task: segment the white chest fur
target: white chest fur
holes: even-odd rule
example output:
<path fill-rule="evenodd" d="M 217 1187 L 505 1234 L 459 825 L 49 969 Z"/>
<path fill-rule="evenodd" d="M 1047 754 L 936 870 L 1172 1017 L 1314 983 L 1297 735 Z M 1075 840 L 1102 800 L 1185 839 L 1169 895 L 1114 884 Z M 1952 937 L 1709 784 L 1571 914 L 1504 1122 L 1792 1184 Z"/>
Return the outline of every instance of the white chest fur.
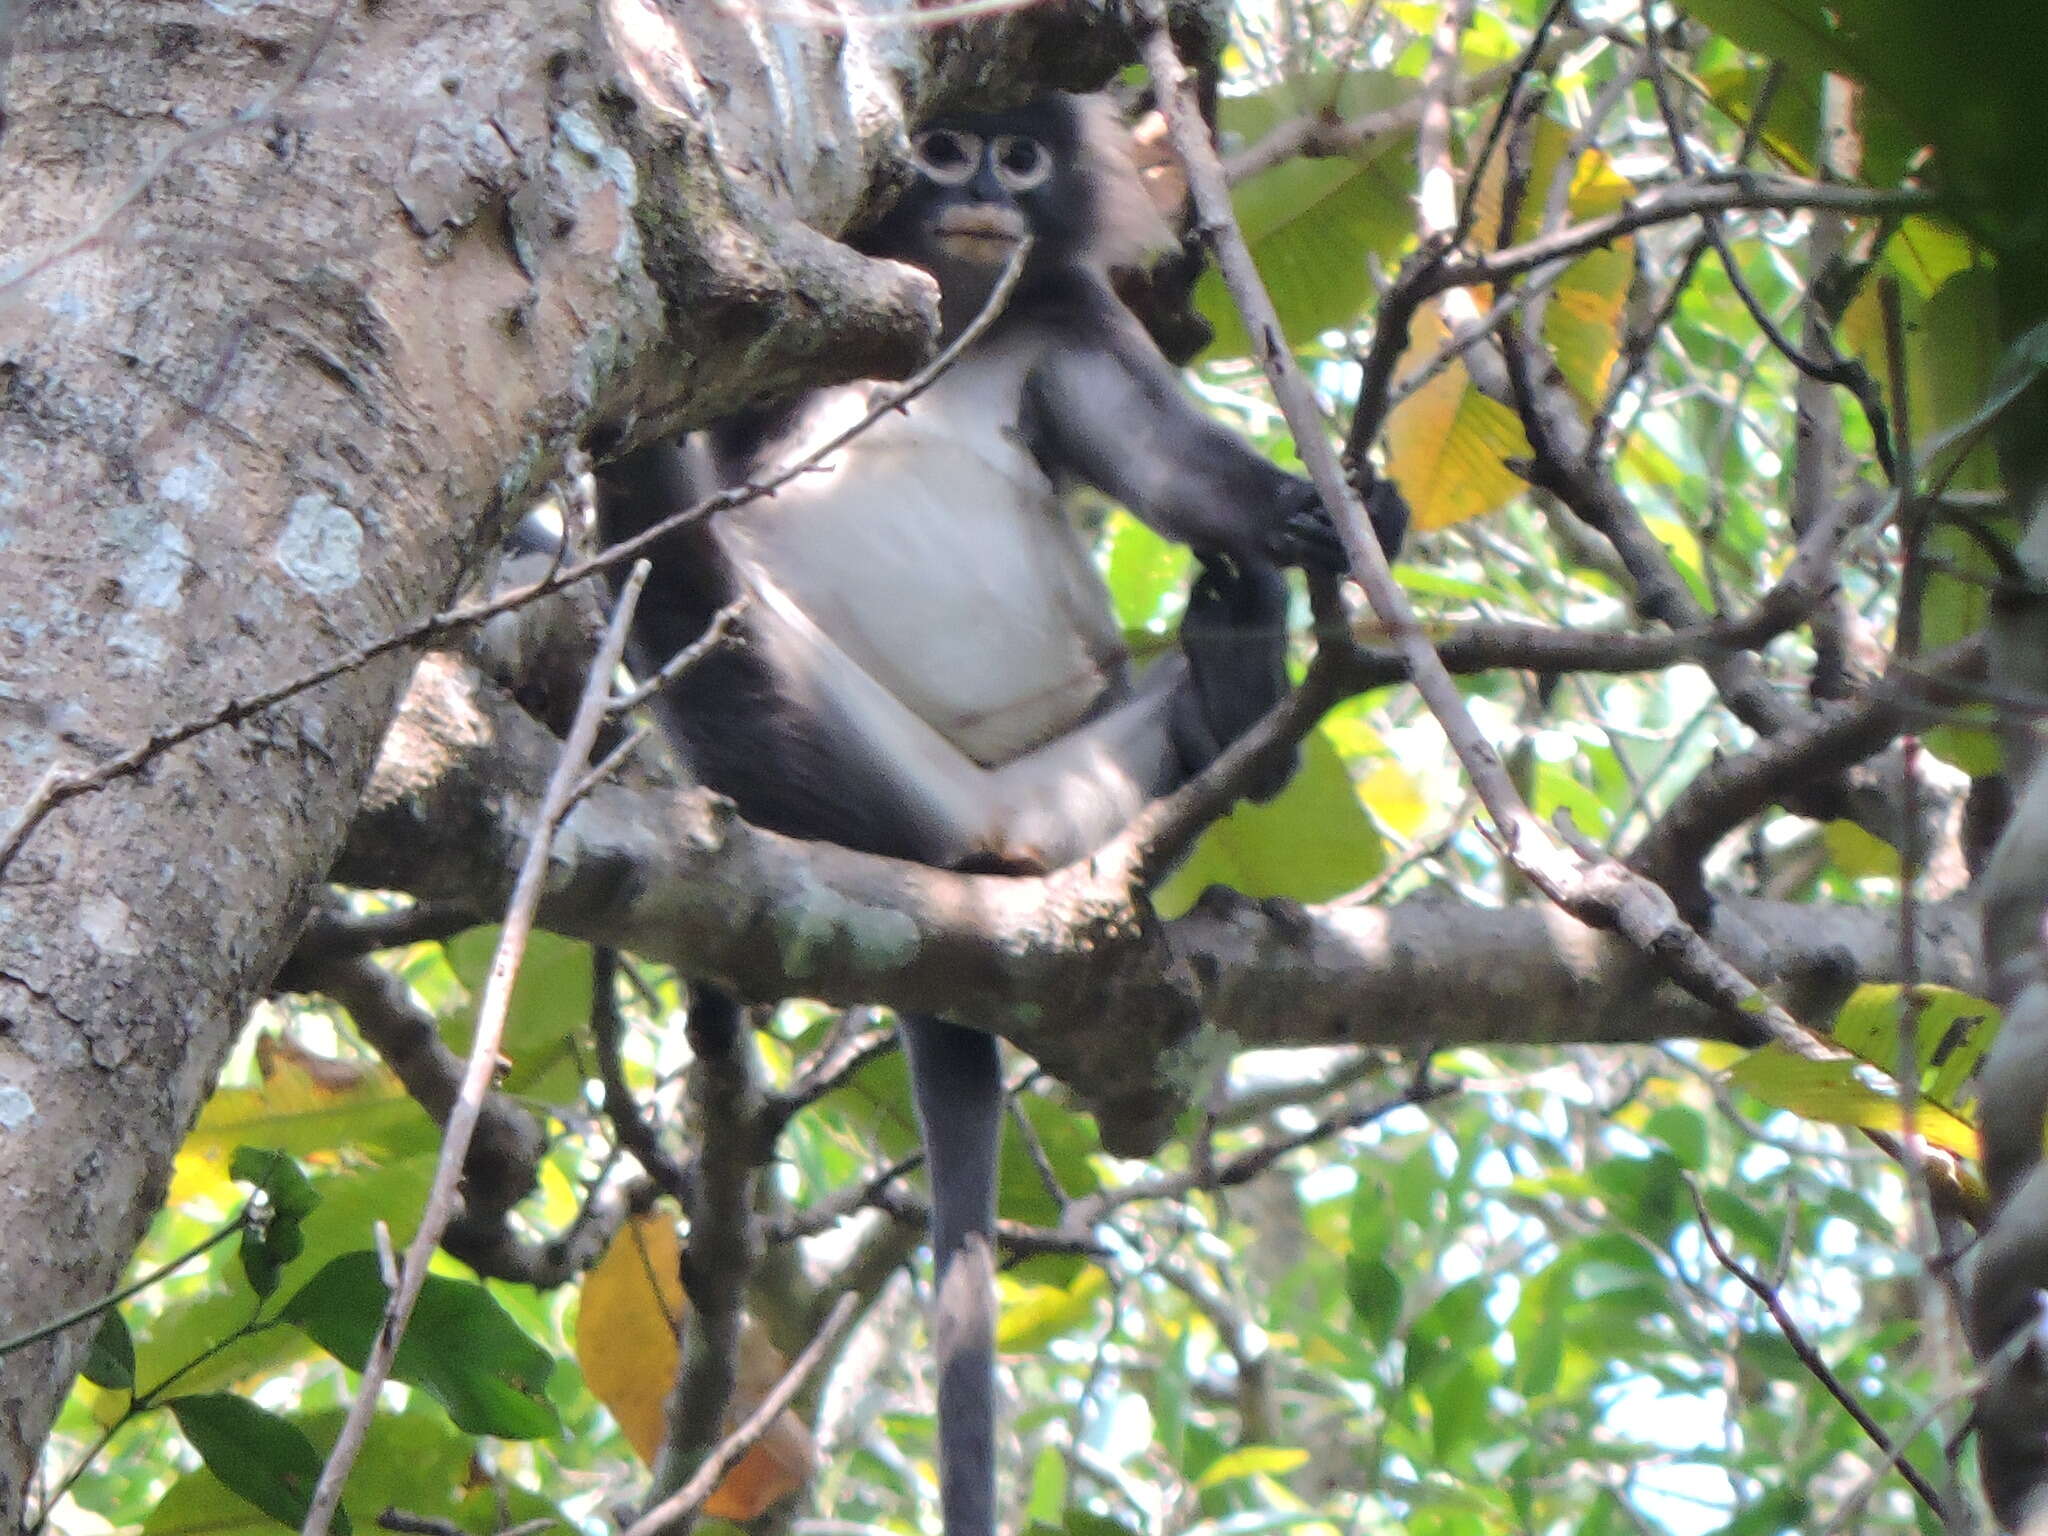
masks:
<path fill-rule="evenodd" d="M 722 516 L 720 538 L 740 569 L 765 577 L 884 687 L 968 755 L 989 766 L 1005 762 L 1071 729 L 1121 674 L 1124 653 L 1106 592 L 1081 540 L 1067 521 L 1054 487 L 1016 438 L 1023 365 L 999 349 L 984 349 L 950 371 L 902 412 L 886 415 L 818 472 L 800 477 L 773 496 Z M 866 414 L 870 385 L 825 391 L 810 405 L 794 457 Z"/>

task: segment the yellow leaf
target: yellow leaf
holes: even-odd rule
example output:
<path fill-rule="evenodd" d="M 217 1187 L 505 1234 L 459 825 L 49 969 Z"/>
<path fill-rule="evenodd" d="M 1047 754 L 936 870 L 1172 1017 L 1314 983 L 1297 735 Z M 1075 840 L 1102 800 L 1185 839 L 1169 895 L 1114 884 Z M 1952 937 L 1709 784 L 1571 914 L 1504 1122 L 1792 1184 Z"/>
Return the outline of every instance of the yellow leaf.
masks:
<path fill-rule="evenodd" d="M 608 1408 L 643 1461 L 652 1464 L 665 1438 L 665 1405 L 679 1356 L 677 1340 L 686 1305 L 679 1278 L 681 1246 L 673 1222 L 651 1213 L 634 1219 L 615 1236 L 603 1257 L 582 1282 L 574 1350 L 590 1390 Z"/>
<path fill-rule="evenodd" d="M 1531 452 L 1514 411 L 1479 394 L 1462 364 L 1454 362 L 1400 404 L 1386 423 L 1387 466 L 1410 503 L 1417 529 L 1439 529 L 1494 511 L 1521 493 L 1523 484 L 1504 462 Z M 1588 414 L 1599 405 L 1615 360 L 1634 264 L 1629 240 L 1579 258 L 1556 281 L 1544 310 L 1543 339 L 1563 378 Z M 1545 215 L 1544 202 L 1571 139 L 1562 125 L 1543 120 L 1535 125 L 1528 182 L 1531 193 L 1521 201 L 1511 239 L 1500 234 L 1506 155 L 1494 156 L 1473 193 L 1475 245 L 1500 247 L 1536 234 Z M 1619 208 L 1633 189 L 1603 153 L 1589 149 L 1571 166 L 1566 201 L 1575 220 L 1595 217 Z M 1410 328 L 1404 378 L 1432 361 L 1451 331 L 1434 302 L 1418 311 Z M 1481 309 L 1492 303 L 1492 293 L 1482 287 L 1471 294 Z"/>
<path fill-rule="evenodd" d="M 1433 808 L 1417 777 L 1391 756 L 1375 759 L 1357 781 L 1357 794 L 1375 820 L 1390 832 L 1405 839 L 1416 837 L 1428 823 Z"/>
<path fill-rule="evenodd" d="M 815 1468 L 818 1450 L 806 1424 L 792 1411 L 784 1409 L 726 1477 L 705 1504 L 705 1512 L 716 1518 L 740 1522 L 756 1519 L 781 1499 L 803 1488 Z M 785 1375 L 787 1363 L 758 1324 L 748 1318 L 741 1332 L 738 1374 L 728 1429 L 752 1413 Z"/>
<path fill-rule="evenodd" d="M 1799 1057 L 1774 1044 L 1754 1051 L 1729 1073 L 1729 1078 L 1766 1103 L 1816 1121 L 1897 1135 L 1904 1130 L 1903 1113 L 1892 1084 L 1872 1067 L 1850 1056 L 1817 1061 Z M 1975 1128 L 1944 1107 L 1924 1099 L 1916 1105 L 1915 1129 L 1928 1143 L 1965 1158 L 1978 1159 L 1981 1150 Z"/>
<path fill-rule="evenodd" d="M 1071 1285 L 1024 1284 L 1005 1276 L 999 1277 L 1000 1307 L 996 1346 L 1005 1352 L 1022 1353 L 1039 1350 L 1092 1316 L 1096 1300 L 1107 1287 L 1107 1276 L 1101 1269 L 1090 1267 L 1079 1272 Z"/>
<path fill-rule="evenodd" d="M 1206 1490 L 1237 1479 L 1261 1475 L 1278 1476 L 1296 1470 L 1309 1461 L 1309 1451 L 1299 1448 L 1255 1445 L 1241 1448 L 1225 1454 L 1212 1462 L 1196 1481 L 1196 1490 Z"/>
<path fill-rule="evenodd" d="M 1504 459 L 1527 456 L 1531 450 L 1514 413 L 1478 394 L 1463 366 L 1454 363 L 1402 401 L 1388 417 L 1384 434 L 1387 469 L 1409 503 L 1417 530 L 1437 530 L 1497 509 L 1522 491 L 1523 481 L 1505 467 Z M 1403 376 L 1431 361 L 1451 332 L 1434 301 L 1417 312 L 1411 325 Z"/>
<path fill-rule="evenodd" d="M 652 1465 L 665 1440 L 667 1399 L 679 1360 L 678 1336 L 688 1306 L 679 1278 L 681 1244 L 673 1222 L 651 1213 L 636 1218 L 616 1235 L 602 1260 L 584 1279 L 576 1325 L 575 1352 L 591 1392 L 608 1408 L 643 1461 Z M 805 1484 L 815 1465 L 816 1446 L 806 1424 L 792 1411 L 784 1410 L 720 1483 L 703 1509 L 714 1518 L 743 1522 L 754 1519 Z M 728 1431 L 756 1408 L 783 1376 L 787 1364 L 755 1321 L 747 1318 L 741 1332 L 737 1382 L 727 1417 Z"/>
<path fill-rule="evenodd" d="M 223 1210 L 239 1206 L 242 1196 L 227 1175 L 228 1160 L 239 1145 L 270 1147 L 313 1160 L 346 1142 L 376 1141 L 411 1130 L 431 1137 L 431 1125 L 389 1071 L 374 1065 L 323 1057 L 287 1038 L 258 1037 L 256 1056 L 261 1081 L 254 1087 L 219 1090 L 211 1097 L 176 1158 L 168 1202 L 180 1206 L 202 1199 Z"/>
<path fill-rule="evenodd" d="M 1900 868 L 1897 850 L 1858 825 L 1844 820 L 1826 822 L 1822 830 L 1823 842 L 1833 863 L 1849 876 L 1897 878 Z"/>

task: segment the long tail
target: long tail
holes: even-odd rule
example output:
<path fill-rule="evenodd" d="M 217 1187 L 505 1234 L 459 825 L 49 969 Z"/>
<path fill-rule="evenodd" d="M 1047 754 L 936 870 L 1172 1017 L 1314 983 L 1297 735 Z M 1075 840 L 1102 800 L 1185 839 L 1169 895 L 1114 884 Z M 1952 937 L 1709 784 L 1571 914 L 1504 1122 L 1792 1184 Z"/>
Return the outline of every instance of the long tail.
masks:
<path fill-rule="evenodd" d="M 942 1506 L 946 1536 L 995 1536 L 994 1391 L 994 1233 L 1002 1109 L 1000 1061 L 995 1038 L 930 1016 L 905 1016 L 902 1021 L 932 1194 L 931 1235 L 935 1266 L 935 1301 L 930 1330 L 939 1371 L 938 1421 Z"/>

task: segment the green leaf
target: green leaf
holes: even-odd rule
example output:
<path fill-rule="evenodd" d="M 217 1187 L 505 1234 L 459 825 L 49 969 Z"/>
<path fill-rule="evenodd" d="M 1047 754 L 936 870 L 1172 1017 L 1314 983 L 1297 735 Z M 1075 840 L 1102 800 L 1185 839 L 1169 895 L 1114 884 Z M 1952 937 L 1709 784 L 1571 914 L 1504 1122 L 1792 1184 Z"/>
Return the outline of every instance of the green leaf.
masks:
<path fill-rule="evenodd" d="M 1911 989 L 1911 1004 L 1915 1009 L 1915 1038 L 1920 1094 L 1949 1109 L 1959 1109 L 1965 1102 L 1975 1069 L 1996 1033 L 2001 1011 L 1988 1001 L 1954 989 L 1925 985 Z M 1906 990 L 1896 984 L 1866 984 L 1857 988 L 1837 1014 L 1831 1033 L 1838 1044 L 1890 1075 L 1897 1072 Z"/>
<path fill-rule="evenodd" d="M 1560 1375 L 1566 1344 L 1564 1331 L 1549 1325 L 1532 1330 L 1525 1345 L 1518 1337 L 1516 1356 L 1516 1382 L 1522 1392 L 1531 1398 L 1547 1395 L 1555 1390 Z"/>
<path fill-rule="evenodd" d="M 311 1354 L 307 1341 L 292 1329 L 264 1329 L 245 1335 L 222 1349 L 219 1343 L 247 1325 L 257 1300 L 235 1254 L 223 1244 L 211 1284 L 195 1295 L 174 1301 L 152 1322 L 135 1321 L 139 1380 L 157 1380 L 183 1369 L 178 1383 L 196 1393 L 224 1387 L 262 1371 Z M 435 1168 L 432 1151 L 387 1167 L 354 1166 L 316 1179 L 321 1203 L 303 1224 L 305 1251 L 287 1265 L 276 1294 L 290 1295 L 337 1255 L 369 1246 L 376 1223 L 385 1222 L 394 1242 L 402 1246 L 410 1237 Z"/>
<path fill-rule="evenodd" d="M 2003 771 L 2003 749 L 1998 737 L 1988 728 L 1994 712 L 1991 705 L 1967 705 L 1955 712 L 1960 716 L 1978 718 L 1985 722 L 1984 728 L 1952 723 L 1933 727 L 1922 737 L 1923 745 L 1931 754 L 1975 779 L 1992 777 Z"/>
<path fill-rule="evenodd" d="M 1392 1244 L 1397 1215 L 1393 1196 L 1373 1165 L 1363 1160 L 1353 1164 L 1357 1181 L 1348 1210 L 1348 1238 L 1352 1251 L 1359 1256 L 1380 1256 Z"/>
<path fill-rule="evenodd" d="M 79 1373 L 95 1385 L 109 1390 L 132 1391 L 135 1384 L 135 1354 L 131 1335 L 118 1309 L 110 1306 L 103 1314 Z"/>
<path fill-rule="evenodd" d="M 263 1202 L 252 1205 L 239 1239 L 239 1257 L 250 1286 L 259 1298 L 266 1298 L 276 1290 L 284 1267 L 304 1252 L 303 1222 L 320 1204 L 319 1193 L 293 1159 L 276 1149 L 243 1145 L 236 1148 L 230 1158 L 230 1176 L 238 1182 L 254 1183 Z"/>
<path fill-rule="evenodd" d="M 1169 1466 L 1185 1469 L 1189 1441 L 1192 1382 L 1197 1373 L 1195 1330 L 1183 1326 L 1159 1364 L 1150 1394 L 1154 1446 Z"/>
<path fill-rule="evenodd" d="M 360 1523 L 392 1507 L 483 1536 L 532 1519 L 560 1513 L 551 1504 L 506 1478 L 475 1478 L 476 1439 L 457 1428 L 422 1395 L 402 1412 L 381 1412 L 371 1420 L 360 1457 L 350 1475 L 345 1506 Z M 211 1470 L 201 1465 L 180 1476 L 152 1502 L 142 1526 L 145 1536 L 275 1536 L 277 1526 L 227 1489 Z M 317 1449 L 332 1445 L 347 1411 L 338 1407 L 307 1415 L 297 1421 Z"/>
<path fill-rule="evenodd" d="M 1637 1240 L 1619 1231 L 1601 1233 L 1573 1245 L 1569 1250 L 1569 1293 L 1578 1306 L 1569 1309 L 1596 1329 L 1637 1316 L 1669 1310 L 1670 1280 L 1654 1256 Z"/>
<path fill-rule="evenodd" d="M 1473 1357 L 1430 1384 L 1424 1392 L 1431 1409 L 1431 1430 L 1439 1464 L 1465 1462 L 1472 1448 L 1482 1442 L 1493 1424 L 1489 1409 L 1491 1373 L 1481 1365 L 1481 1357 Z"/>
<path fill-rule="evenodd" d="M 296 1225 L 278 1227 L 274 1230 L 266 1224 L 253 1221 L 242 1229 L 239 1242 L 239 1260 L 251 1290 L 260 1298 L 267 1298 L 276 1291 L 285 1265 L 303 1250 L 303 1235 Z"/>
<path fill-rule="evenodd" d="M 1289 339 L 1299 346 L 1326 330 L 1351 326 L 1374 297 L 1367 255 L 1395 253 L 1412 237 L 1412 157 L 1403 152 L 1413 133 L 1389 134 L 1360 155 L 1323 159 L 1293 158 L 1233 188 L 1233 209 Z M 1297 113 L 1307 99 L 1328 99 L 1328 86 L 1313 78 L 1253 96 L 1227 98 L 1220 106 L 1223 127 L 1244 143 L 1254 142 L 1272 125 Z M 1209 355 L 1246 356 L 1253 350 L 1235 305 L 1213 269 L 1195 287 L 1194 304 L 1217 333 Z M 1355 69 L 1342 81 L 1339 113 L 1350 115 L 1395 102 L 1414 85 Z"/>
<path fill-rule="evenodd" d="M 1488 1346 L 1495 1328 L 1483 1309 L 1489 1282 L 1477 1277 L 1448 1289 L 1415 1318 L 1408 1331 L 1403 1386 L 1421 1389 L 1443 1372 Z"/>
<path fill-rule="evenodd" d="M 1068 1536 L 1137 1536 L 1131 1527 L 1109 1517 L 1093 1513 L 1083 1508 L 1070 1508 L 1064 1514 L 1064 1529 Z"/>
<path fill-rule="evenodd" d="M 1057 1447 L 1047 1445 L 1032 1465 L 1029 1500 L 1026 1513 L 1029 1527 L 1034 1530 L 1058 1529 L 1057 1522 L 1068 1498 L 1068 1460 Z"/>
<path fill-rule="evenodd" d="M 1265 805 L 1242 804 L 1206 832 L 1185 864 L 1154 892 L 1155 907 L 1166 917 L 1183 914 L 1209 885 L 1223 885 L 1250 897 L 1284 897 L 1303 902 L 1327 900 L 1358 887 L 1378 873 L 1385 864 L 1385 842 L 1364 809 L 1345 763 L 1320 728 L 1304 741 L 1301 766 L 1282 793 Z"/>
<path fill-rule="evenodd" d="M 1044 1094 L 1019 1094 L 1013 1102 L 1029 1124 L 1063 1197 L 1069 1199 L 1095 1193 L 1102 1185 L 1094 1160 L 1101 1143 L 1091 1119 L 1055 1098 Z M 1013 1133 L 1004 1137 L 1001 1152 L 999 1202 L 1004 1217 L 1034 1225 L 1057 1225 L 1062 1209 L 1061 1199 L 1055 1196 L 1024 1138 Z"/>
<path fill-rule="evenodd" d="M 587 944 L 538 931 L 530 936 L 513 989 L 502 1052 L 511 1065 L 499 1087 L 504 1092 L 557 1105 L 578 1103 L 586 1080 L 576 1053 L 588 1019 L 592 982 L 591 951 Z M 500 934 L 496 926 L 471 929 L 446 943 L 447 958 L 474 1000 L 481 997 Z M 447 1022 L 451 1048 L 466 1052 L 472 1020 L 466 1014 Z"/>
<path fill-rule="evenodd" d="M 1611 1156 L 1596 1163 L 1590 1177 L 1606 1199 L 1616 1217 L 1631 1229 L 1660 1244 L 1667 1240 L 1680 1221 L 1691 1219 L 1691 1203 L 1684 1190 L 1681 1165 L 1670 1154 L 1659 1151 L 1646 1158 Z"/>
<path fill-rule="evenodd" d="M 295 1528 L 304 1522 L 324 1461 L 298 1425 L 232 1394 L 218 1393 L 172 1399 L 167 1405 L 178 1422 L 182 1433 L 207 1466 L 228 1489 L 283 1525 Z M 345 1510 L 336 1509 L 334 1529 L 346 1536 L 350 1529 Z"/>
<path fill-rule="evenodd" d="M 1775 1259 L 1781 1239 L 1780 1229 L 1771 1217 L 1731 1188 L 1721 1186 L 1704 1189 L 1703 1196 L 1710 1216 L 1720 1229 L 1724 1244 L 1738 1252 L 1745 1248 L 1751 1255 Z"/>
<path fill-rule="evenodd" d="M 1704 1171 L 1708 1160 L 1708 1123 L 1705 1114 L 1689 1105 L 1671 1104 L 1658 1109 L 1648 1119 L 1643 1128 L 1645 1138 L 1666 1148 L 1686 1170 L 1696 1173 Z"/>
<path fill-rule="evenodd" d="M 1520 1391 L 1532 1400 L 1557 1392 L 1567 1344 L 1567 1330 L 1557 1326 L 1557 1321 L 1573 1303 L 1571 1262 L 1565 1259 L 1548 1266 L 1525 1281 L 1508 1329 L 1515 1345 L 1515 1380 Z"/>
<path fill-rule="evenodd" d="M 2029 3 L 1955 5 L 1949 0 L 1755 0 L 1686 0 L 1685 10 L 1751 50 L 1802 74 L 1843 73 L 1865 83 L 1873 100 L 1859 103 L 1866 137 L 1888 119 L 1903 125 L 1908 140 L 1936 146 L 1938 181 L 1957 197 L 1957 207 L 1991 229 L 2027 236 L 2026 218 L 2038 191 L 2038 169 L 2048 148 L 2048 131 L 2032 108 L 2040 79 L 2039 8 Z"/>
<path fill-rule="evenodd" d="M 1107 546 L 1105 576 L 1120 623 L 1127 630 L 1143 630 L 1162 621 L 1172 601 L 1185 593 L 1194 557 L 1186 547 L 1169 541 L 1126 512 L 1113 511 L 1106 525 L 1104 540 Z"/>
<path fill-rule="evenodd" d="M 281 1152 L 267 1147 L 242 1146 L 236 1148 L 230 1159 L 230 1175 L 235 1181 L 254 1185 L 265 1197 L 271 1209 L 273 1221 L 286 1220 L 296 1226 L 317 1208 L 321 1198 L 318 1191 L 293 1159 Z"/>
<path fill-rule="evenodd" d="M 1379 1256 L 1354 1253 L 1347 1262 L 1345 1278 L 1347 1295 L 1359 1324 L 1375 1344 L 1384 1345 L 1392 1338 L 1399 1321 L 1403 1298 L 1403 1283 L 1398 1273 Z"/>
<path fill-rule="evenodd" d="M 1779 1536 L 1782 1532 L 1808 1530 L 1813 1509 L 1809 1502 L 1795 1489 L 1780 1486 L 1768 1489 L 1755 1503 L 1747 1504 L 1737 1516 L 1721 1529 L 1717 1536 Z"/>
<path fill-rule="evenodd" d="M 441 1403 L 455 1423 L 466 1431 L 529 1440 L 554 1433 L 560 1426 L 545 1389 L 556 1362 L 549 1353 L 524 1333 L 481 1285 L 430 1275 L 426 1279 L 392 1368 L 393 1378 L 421 1387 Z M 365 1250 L 335 1258 L 285 1305 L 281 1314 L 341 1361 L 360 1371 L 382 1324 L 387 1295 L 375 1253 Z"/>

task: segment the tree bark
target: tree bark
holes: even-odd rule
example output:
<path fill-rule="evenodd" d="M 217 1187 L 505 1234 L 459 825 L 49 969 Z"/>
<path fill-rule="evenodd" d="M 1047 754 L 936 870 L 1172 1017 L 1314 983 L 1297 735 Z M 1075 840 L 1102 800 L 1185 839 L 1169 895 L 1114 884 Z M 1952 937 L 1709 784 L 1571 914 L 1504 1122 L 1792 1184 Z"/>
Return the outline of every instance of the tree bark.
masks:
<path fill-rule="evenodd" d="M 249 1003 L 274 972 L 338 847 L 412 657 L 394 653 L 258 710 L 248 701 L 405 627 L 450 600 L 474 552 L 543 487 L 567 447 L 647 433 L 794 379 L 901 372 L 928 344 L 929 285 L 813 234 L 845 225 L 900 123 L 917 41 L 811 27 L 744 30 L 717 7 L 693 7 L 687 38 L 643 0 L 239 5 L 60 1 L 18 18 L 0 157 L 0 226 L 14 239 L 0 276 L 0 908 L 0 1268 L 0 1340 L 112 1290 Z M 18 1522 L 37 1450 L 93 1328 L 88 1322 L 0 1359 L 0 1530 Z"/>

